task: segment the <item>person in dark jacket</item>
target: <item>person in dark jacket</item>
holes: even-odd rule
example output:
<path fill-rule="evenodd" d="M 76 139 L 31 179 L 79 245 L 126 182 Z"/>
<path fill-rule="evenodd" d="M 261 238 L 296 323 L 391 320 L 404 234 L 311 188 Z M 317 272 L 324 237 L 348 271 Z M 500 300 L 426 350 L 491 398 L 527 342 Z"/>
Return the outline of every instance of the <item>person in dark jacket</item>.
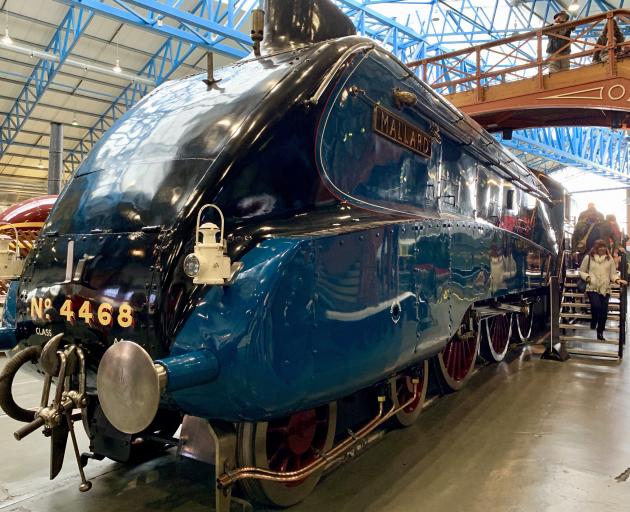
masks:
<path fill-rule="evenodd" d="M 612 247 L 617 247 L 622 245 L 622 233 L 618 224 L 616 220 L 616 216 L 612 214 L 606 215 L 606 221 L 609 223 L 611 230 Z"/>
<path fill-rule="evenodd" d="M 579 214 L 577 222 L 586 222 L 589 224 L 591 224 L 604 221 L 605 219 L 604 215 L 597 210 L 594 203 L 590 202 L 588 205 L 587 209 Z"/>
<path fill-rule="evenodd" d="M 590 222 L 583 220 L 576 224 L 571 243 L 571 247 L 573 247 L 574 252 L 578 253 L 578 261 L 582 261 L 583 256 L 590 251 L 598 240 L 609 240 L 612 236 L 612 231 L 609 223 L 604 220 Z"/>
<path fill-rule="evenodd" d="M 594 51 L 593 58 L 593 63 L 604 62 L 608 60 L 609 53 L 607 49 L 599 49 L 599 48 Z M 625 42 L 625 38 L 615 19 L 612 19 L 614 38 L 615 45 Z M 608 24 L 606 24 L 603 29 L 596 43 L 599 46 L 607 46 L 608 42 Z M 621 47 L 615 47 L 615 54 L 620 55 Z"/>
<path fill-rule="evenodd" d="M 549 63 L 549 67 L 550 73 L 566 70 L 570 69 L 570 62 L 568 58 L 557 58 L 571 53 L 571 46 L 570 41 L 566 38 L 570 38 L 572 32 L 572 28 L 561 28 L 549 34 L 548 39 L 547 52 L 548 56 L 557 59 Z M 554 26 L 563 24 L 569 21 L 569 14 L 565 11 L 560 11 L 554 15 Z"/>

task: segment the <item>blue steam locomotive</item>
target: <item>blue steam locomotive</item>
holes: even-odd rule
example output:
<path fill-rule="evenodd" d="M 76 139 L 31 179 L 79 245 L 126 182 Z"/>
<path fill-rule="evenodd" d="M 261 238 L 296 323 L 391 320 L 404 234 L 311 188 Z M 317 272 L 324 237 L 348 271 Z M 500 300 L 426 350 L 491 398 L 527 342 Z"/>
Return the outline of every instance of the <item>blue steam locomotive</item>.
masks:
<path fill-rule="evenodd" d="M 488 360 L 502 360 L 514 327 L 525 338 L 531 328 L 528 304 L 544 287 L 558 251 L 559 222 L 547 187 L 481 128 L 431 90 L 391 54 L 365 38 L 357 37 L 350 21 L 327 0 L 284 2 L 269 0 L 262 43 L 251 57 L 221 69 L 212 76 L 193 76 L 163 84 L 130 110 L 103 136 L 65 188 L 27 260 L 20 279 L 12 284 L 0 335 L 3 347 L 14 354 L 0 378 L 0 404 L 11 417 L 28 423 L 15 435 L 19 439 L 42 426 L 53 441 L 51 477 L 60 469 L 65 441 L 80 416 L 91 438 L 91 456 L 127 461 L 139 447 L 155 449 L 179 427 L 183 416 L 205 419 L 215 431 L 229 431 L 234 447 L 231 463 L 219 468 L 219 486 L 228 490 L 237 480 L 252 498 L 282 506 L 292 505 L 311 491 L 325 467 L 386 420 L 409 425 L 422 409 L 430 364 L 444 387 L 457 390 L 470 376 L 480 349 Z M 44 397 L 39 411 L 25 410 L 13 401 L 11 382 L 18 368 L 32 364 L 44 376 Z M 50 401 L 51 383 L 57 381 L 57 392 Z"/>

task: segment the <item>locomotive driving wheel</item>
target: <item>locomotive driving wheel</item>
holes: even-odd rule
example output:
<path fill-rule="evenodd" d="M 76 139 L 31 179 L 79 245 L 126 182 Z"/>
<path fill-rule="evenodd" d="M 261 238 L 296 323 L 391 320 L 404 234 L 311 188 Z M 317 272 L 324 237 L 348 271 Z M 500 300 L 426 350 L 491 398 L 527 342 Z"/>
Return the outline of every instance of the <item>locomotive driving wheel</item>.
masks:
<path fill-rule="evenodd" d="M 483 322 L 485 325 L 485 339 L 481 348 L 483 357 L 490 362 L 499 362 L 504 359 L 508 349 L 511 332 L 511 316 L 507 314 L 498 314 L 487 319 Z"/>
<path fill-rule="evenodd" d="M 240 424 L 238 429 L 237 456 L 239 466 L 255 466 L 282 472 L 296 471 L 312 463 L 333 446 L 336 426 L 337 413 L 336 402 L 313 409 L 298 412 L 286 417 L 265 422 L 253 423 L 249 422 Z M 241 488 L 249 497 L 258 502 L 281 507 L 288 507 L 301 501 L 309 495 L 317 484 L 321 476 L 321 470 L 297 482 L 286 483 L 252 479 L 240 481 Z"/>
<path fill-rule="evenodd" d="M 390 395 L 393 403 L 397 409 L 400 405 L 409 401 L 414 395 L 414 390 L 413 379 L 418 377 L 419 381 L 417 395 L 416 399 L 409 405 L 398 412 L 394 417 L 395 423 L 402 427 L 408 427 L 414 423 L 422 411 L 426 396 L 428 384 L 428 361 L 424 361 L 419 368 L 412 372 L 399 375 L 391 379 L 389 383 Z"/>
<path fill-rule="evenodd" d="M 533 311 L 533 306 L 530 306 L 527 314 L 521 313 L 515 315 L 515 321 L 517 334 L 520 342 L 524 343 L 528 342 L 531 338 L 533 327 L 534 316 Z"/>
<path fill-rule="evenodd" d="M 475 363 L 479 348 L 479 333 L 475 328 L 475 324 L 470 314 L 466 314 L 458 330 L 448 343 L 437 356 L 437 360 L 442 379 L 444 383 L 449 388 L 454 391 L 461 389 L 470 377 L 474 369 Z"/>

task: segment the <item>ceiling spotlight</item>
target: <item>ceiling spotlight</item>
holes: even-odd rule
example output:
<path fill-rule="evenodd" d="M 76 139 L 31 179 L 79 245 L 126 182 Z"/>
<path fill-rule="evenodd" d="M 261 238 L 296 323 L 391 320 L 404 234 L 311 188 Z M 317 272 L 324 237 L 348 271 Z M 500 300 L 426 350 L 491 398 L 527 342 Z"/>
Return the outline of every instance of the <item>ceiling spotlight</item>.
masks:
<path fill-rule="evenodd" d="M 9 34 L 9 16 L 8 7 L 7 5 L 8 1 L 7 1 L 4 6 L 5 16 L 5 31 L 4 36 L 1 40 L 3 44 L 8 45 L 14 44 Z"/>
<path fill-rule="evenodd" d="M 573 0 L 571 4 L 568 6 L 568 10 L 573 13 L 579 11 L 580 7 L 580 6 L 577 0 Z"/>
<path fill-rule="evenodd" d="M 5 28 L 5 34 L 1 41 L 6 45 L 11 45 L 14 43 L 13 42 L 9 34 L 9 30 L 8 26 L 6 27 Z"/>
<path fill-rule="evenodd" d="M 120 67 L 119 50 L 118 43 L 116 43 L 116 63 L 114 67 L 112 68 L 115 73 L 120 73 L 122 72 L 122 68 Z"/>
<path fill-rule="evenodd" d="M 71 121 L 72 126 L 78 126 L 79 123 L 78 122 L 76 118 L 76 115 L 73 115 L 72 123 Z"/>
<path fill-rule="evenodd" d="M 43 169 L 43 167 L 44 167 L 41 159 L 40 157 L 37 167 L 39 169 Z"/>

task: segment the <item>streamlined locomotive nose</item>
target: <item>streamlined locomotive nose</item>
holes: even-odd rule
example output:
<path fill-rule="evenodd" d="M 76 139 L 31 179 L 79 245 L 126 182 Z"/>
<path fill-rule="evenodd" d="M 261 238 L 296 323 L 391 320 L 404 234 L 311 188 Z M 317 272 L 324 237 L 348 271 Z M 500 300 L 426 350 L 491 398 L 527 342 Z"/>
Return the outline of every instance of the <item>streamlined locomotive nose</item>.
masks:
<path fill-rule="evenodd" d="M 85 349 L 88 370 L 95 371 L 102 354 L 117 340 L 132 340 L 144 347 L 154 359 L 168 354 L 167 349 L 161 341 L 154 320 L 158 312 L 160 295 L 152 290 L 151 285 L 157 277 L 155 247 L 158 243 L 158 233 L 75 234 L 62 236 L 48 236 L 40 238 L 25 267 L 17 296 L 16 320 L 24 332 L 20 341 L 28 345 L 40 345 L 56 334 L 63 333 L 65 343 L 79 342 Z M 93 387 L 93 380 L 89 379 L 89 387 Z"/>

